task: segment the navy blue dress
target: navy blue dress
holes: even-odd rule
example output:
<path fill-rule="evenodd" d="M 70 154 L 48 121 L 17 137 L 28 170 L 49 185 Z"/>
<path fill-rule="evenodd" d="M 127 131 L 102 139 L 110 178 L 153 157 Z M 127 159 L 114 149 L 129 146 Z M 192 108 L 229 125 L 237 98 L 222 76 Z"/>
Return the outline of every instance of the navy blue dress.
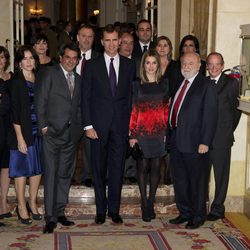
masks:
<path fill-rule="evenodd" d="M 32 131 L 34 138 L 34 144 L 28 147 L 28 151 L 27 154 L 23 154 L 18 150 L 10 150 L 10 157 L 9 176 L 13 178 L 18 177 L 24 176 L 26 177 L 38 175 L 43 173 L 43 167 L 41 164 L 41 160 L 42 138 L 38 135 L 37 120 L 34 104 L 34 85 L 32 82 L 26 81 L 26 83 L 28 90 L 29 94 L 30 106 L 32 125 Z"/>

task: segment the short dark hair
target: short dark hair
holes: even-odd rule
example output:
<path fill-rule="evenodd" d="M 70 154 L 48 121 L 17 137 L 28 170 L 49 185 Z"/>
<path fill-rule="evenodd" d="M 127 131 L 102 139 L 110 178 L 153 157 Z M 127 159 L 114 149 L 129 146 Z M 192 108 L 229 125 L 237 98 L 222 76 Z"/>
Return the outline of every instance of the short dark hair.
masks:
<path fill-rule="evenodd" d="M 31 45 L 33 45 L 42 41 L 45 41 L 48 45 L 49 43 L 49 41 L 47 36 L 43 33 L 37 33 L 34 37 L 33 44 Z"/>
<path fill-rule="evenodd" d="M 142 23 L 146 23 L 150 24 L 151 29 L 152 31 L 152 25 L 150 21 L 146 19 L 141 19 L 137 24 L 136 30 L 138 31 L 139 25 Z"/>
<path fill-rule="evenodd" d="M 210 56 L 218 56 L 221 58 L 221 62 L 223 66 L 224 64 L 224 59 L 221 53 L 217 52 L 212 52 L 207 56 L 206 60 L 206 64 L 207 63 Z"/>
<path fill-rule="evenodd" d="M 165 40 L 166 41 L 168 45 L 170 50 L 167 56 L 167 59 L 170 61 L 172 59 L 172 55 L 173 47 L 170 39 L 166 36 L 160 36 L 156 39 L 154 48 L 156 48 L 156 47 L 161 40 Z"/>
<path fill-rule="evenodd" d="M 93 26 L 85 24 L 82 24 L 82 26 L 81 24 L 77 30 L 77 34 L 79 34 L 80 30 L 85 28 L 86 29 L 91 29 L 93 32 L 95 34 Z"/>
<path fill-rule="evenodd" d="M 183 48 L 186 41 L 190 40 L 194 42 L 195 48 L 195 52 L 199 54 L 200 54 L 200 48 L 198 38 L 192 35 L 187 35 L 183 37 L 179 47 L 179 56 L 181 57 L 183 53 Z"/>
<path fill-rule="evenodd" d="M 25 52 L 28 51 L 31 53 L 35 61 L 35 68 L 34 70 L 38 68 L 40 64 L 39 63 L 39 58 L 32 46 L 28 45 L 24 45 L 20 47 L 19 48 L 16 52 L 15 54 L 15 58 L 14 62 L 15 70 L 21 70 L 20 65 L 19 65 L 22 60 L 23 60 L 25 56 Z"/>
<path fill-rule="evenodd" d="M 77 44 L 72 42 L 64 44 L 59 48 L 59 56 L 63 56 L 65 53 L 66 49 L 72 50 L 76 52 L 77 52 L 77 58 L 80 59 L 81 59 L 81 52 Z"/>
<path fill-rule="evenodd" d="M 10 64 L 10 56 L 9 52 L 5 47 L 1 46 L 0 47 L 0 54 L 3 53 L 4 57 L 6 60 L 6 61 L 5 65 L 4 70 L 6 70 Z"/>
<path fill-rule="evenodd" d="M 103 30 L 101 38 L 102 40 L 104 36 L 105 31 L 106 33 L 110 33 L 117 32 L 119 37 L 119 34 L 116 29 L 114 25 L 113 24 L 110 24 L 106 25 L 103 29 Z"/>

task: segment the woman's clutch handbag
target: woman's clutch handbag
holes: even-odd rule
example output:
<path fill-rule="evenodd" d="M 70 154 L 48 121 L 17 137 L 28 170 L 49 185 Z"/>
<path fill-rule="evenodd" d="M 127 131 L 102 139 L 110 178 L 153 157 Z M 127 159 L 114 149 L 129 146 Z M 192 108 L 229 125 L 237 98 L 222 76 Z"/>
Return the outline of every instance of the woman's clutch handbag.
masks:
<path fill-rule="evenodd" d="M 132 149 L 131 152 L 131 154 L 134 160 L 142 160 L 144 155 L 143 152 L 139 146 L 138 143 L 135 143 L 135 144 Z"/>

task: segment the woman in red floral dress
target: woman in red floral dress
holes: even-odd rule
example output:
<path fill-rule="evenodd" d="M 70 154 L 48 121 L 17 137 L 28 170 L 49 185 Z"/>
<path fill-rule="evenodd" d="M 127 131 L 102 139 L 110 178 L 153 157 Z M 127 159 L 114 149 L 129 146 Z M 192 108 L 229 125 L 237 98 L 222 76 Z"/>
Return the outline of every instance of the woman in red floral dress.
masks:
<path fill-rule="evenodd" d="M 169 88 L 168 80 L 162 78 L 159 55 L 153 50 L 146 51 L 142 58 L 140 68 L 140 80 L 134 83 L 133 88 L 133 103 L 130 121 L 130 146 L 133 147 L 137 142 L 143 152 L 144 158 L 138 161 L 138 181 L 141 197 L 142 220 L 149 222 L 156 217 L 154 210 L 154 201 L 160 177 L 160 163 L 161 159 L 166 153 L 166 149 L 165 145 L 167 125 L 168 116 Z M 147 198 L 147 180 L 148 173 L 150 173 L 150 184 L 149 195 Z M 152 168 L 149 170 L 149 166 Z"/>

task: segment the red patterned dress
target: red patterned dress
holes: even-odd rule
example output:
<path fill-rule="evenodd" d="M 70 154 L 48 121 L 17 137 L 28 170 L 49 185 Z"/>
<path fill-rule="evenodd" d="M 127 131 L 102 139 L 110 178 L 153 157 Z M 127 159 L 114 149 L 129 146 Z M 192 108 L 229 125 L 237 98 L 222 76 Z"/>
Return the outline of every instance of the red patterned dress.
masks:
<path fill-rule="evenodd" d="M 145 158 L 156 158 L 164 156 L 166 153 L 166 149 L 164 139 L 165 134 L 166 136 L 168 117 L 169 85 L 167 79 L 163 79 L 160 83 L 145 83 L 135 82 L 133 86 L 133 103 L 131 116 L 130 121 L 130 126 L 131 138 L 136 138 L 138 141 L 138 143 L 142 150 Z"/>

